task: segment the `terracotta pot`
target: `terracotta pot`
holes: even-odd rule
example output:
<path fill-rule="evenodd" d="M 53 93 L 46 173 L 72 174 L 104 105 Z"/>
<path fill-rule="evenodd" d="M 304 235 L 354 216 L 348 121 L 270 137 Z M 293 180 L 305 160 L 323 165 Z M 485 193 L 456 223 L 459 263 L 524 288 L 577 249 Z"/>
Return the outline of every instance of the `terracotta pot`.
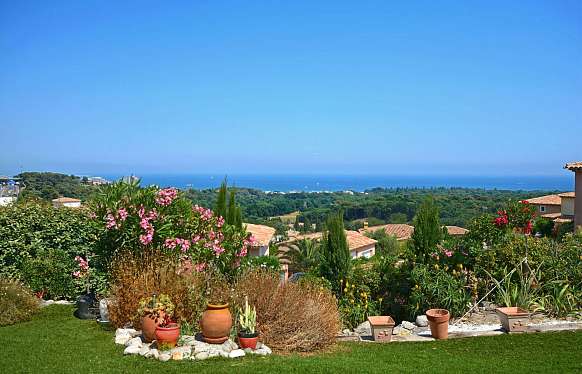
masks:
<path fill-rule="evenodd" d="M 529 321 L 529 315 L 528 311 L 518 307 L 503 307 L 501 308 L 497 308 L 496 311 L 504 330 L 510 333 L 517 332 L 523 332 L 527 330 L 527 325 Z"/>
<path fill-rule="evenodd" d="M 254 336 L 250 335 L 245 335 L 241 336 L 240 333 L 238 337 L 240 348 L 243 349 L 249 348 L 255 351 L 258 339 L 258 334 L 254 334 Z"/>
<path fill-rule="evenodd" d="M 431 309 L 426 311 L 426 314 L 430 328 L 432 336 L 436 339 L 448 339 L 448 324 L 450 317 L 450 313 L 445 309 Z"/>
<path fill-rule="evenodd" d="M 208 343 L 213 344 L 220 344 L 227 340 L 229 337 L 232 326 L 232 317 L 229 308 L 229 303 L 220 305 L 208 304 L 206 310 L 203 314 L 200 323 L 204 340 Z"/>
<path fill-rule="evenodd" d="M 162 344 L 168 345 L 171 347 L 175 347 L 179 338 L 180 334 L 180 324 L 172 324 L 166 327 L 158 326 L 155 330 L 155 335 L 158 347 Z"/>
<path fill-rule="evenodd" d="M 153 318 L 152 318 L 148 316 L 144 316 L 141 320 L 141 324 L 142 334 L 144 338 L 145 342 L 150 342 L 156 339 L 155 335 L 155 331 L 158 325 Z"/>

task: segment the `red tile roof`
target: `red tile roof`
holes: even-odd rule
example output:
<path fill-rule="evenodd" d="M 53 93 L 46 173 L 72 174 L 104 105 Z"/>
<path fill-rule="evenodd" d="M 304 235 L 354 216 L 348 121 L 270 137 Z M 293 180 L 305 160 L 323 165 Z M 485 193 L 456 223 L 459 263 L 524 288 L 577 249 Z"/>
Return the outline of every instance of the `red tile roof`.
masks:
<path fill-rule="evenodd" d="M 564 167 L 564 168 L 572 171 L 581 171 L 582 169 L 582 161 L 577 161 L 579 162 L 575 162 L 567 163 Z"/>
<path fill-rule="evenodd" d="M 56 202 L 62 203 L 75 202 L 81 202 L 81 200 L 80 199 L 65 197 L 59 197 L 61 198 L 54 199 L 51 201 Z"/>
<path fill-rule="evenodd" d="M 388 224 L 382 225 L 369 227 L 366 229 L 362 229 L 358 231 L 361 233 L 370 233 L 379 230 L 383 229 L 387 235 L 395 236 L 399 240 L 406 240 L 410 239 L 412 234 L 414 231 L 414 227 L 410 225 L 404 224 Z"/>
<path fill-rule="evenodd" d="M 561 205 L 561 199 L 559 195 L 548 195 L 529 199 L 525 200 L 527 201 L 531 204 L 538 205 Z"/>
<path fill-rule="evenodd" d="M 251 233 L 255 238 L 258 246 L 265 246 L 269 244 L 273 237 L 277 229 L 267 226 L 247 223 L 245 224 L 247 232 Z"/>
<path fill-rule="evenodd" d="M 347 242 L 350 250 L 357 250 L 360 248 L 371 245 L 376 243 L 377 241 L 373 239 L 367 237 L 361 233 L 356 231 L 345 230 Z M 291 239 L 287 242 L 291 242 L 304 239 L 316 240 L 320 240 L 323 235 L 321 232 L 299 235 Z"/>
<path fill-rule="evenodd" d="M 469 230 L 458 226 L 446 226 L 447 231 L 449 235 L 464 235 L 469 232 Z"/>
<path fill-rule="evenodd" d="M 563 198 L 575 198 L 575 192 L 567 192 L 559 194 L 560 197 Z"/>

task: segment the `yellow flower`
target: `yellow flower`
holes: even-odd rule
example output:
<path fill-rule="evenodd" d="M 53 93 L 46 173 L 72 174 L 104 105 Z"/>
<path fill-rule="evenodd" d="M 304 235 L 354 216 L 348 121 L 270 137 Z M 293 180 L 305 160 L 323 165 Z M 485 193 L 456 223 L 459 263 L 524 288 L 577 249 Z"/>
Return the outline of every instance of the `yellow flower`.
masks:
<path fill-rule="evenodd" d="M 463 265 L 459 263 L 457 266 L 459 269 L 463 269 Z"/>
<path fill-rule="evenodd" d="M 435 269 L 439 269 L 439 265 L 437 264 L 435 264 L 434 267 Z"/>
<path fill-rule="evenodd" d="M 348 292 L 348 289 L 346 288 L 344 288 L 344 292 Z"/>

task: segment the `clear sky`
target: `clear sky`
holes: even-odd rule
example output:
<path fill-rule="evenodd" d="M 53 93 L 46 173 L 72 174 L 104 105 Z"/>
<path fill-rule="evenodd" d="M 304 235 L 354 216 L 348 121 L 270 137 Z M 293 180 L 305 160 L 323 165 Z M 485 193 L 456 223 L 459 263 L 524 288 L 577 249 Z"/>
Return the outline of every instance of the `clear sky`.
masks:
<path fill-rule="evenodd" d="M 582 1 L 344 1 L 139 1 L 1 1 L 0 11 L 0 174 L 29 170 L 48 170 L 72 173 L 241 173 L 510 174 L 561 174 L 564 162 L 582 159 Z"/>

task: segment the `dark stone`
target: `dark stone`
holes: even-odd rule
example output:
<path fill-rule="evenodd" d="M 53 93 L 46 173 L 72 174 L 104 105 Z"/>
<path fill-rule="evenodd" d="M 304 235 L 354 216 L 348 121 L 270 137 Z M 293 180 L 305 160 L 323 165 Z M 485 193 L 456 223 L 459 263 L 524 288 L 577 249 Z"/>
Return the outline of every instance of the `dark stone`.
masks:
<path fill-rule="evenodd" d="M 94 294 L 90 293 L 91 294 L 86 294 L 81 296 L 77 301 L 76 306 L 77 304 L 77 309 L 74 314 L 77 318 L 82 319 L 96 319 L 99 315 L 99 309 L 97 300 Z"/>

